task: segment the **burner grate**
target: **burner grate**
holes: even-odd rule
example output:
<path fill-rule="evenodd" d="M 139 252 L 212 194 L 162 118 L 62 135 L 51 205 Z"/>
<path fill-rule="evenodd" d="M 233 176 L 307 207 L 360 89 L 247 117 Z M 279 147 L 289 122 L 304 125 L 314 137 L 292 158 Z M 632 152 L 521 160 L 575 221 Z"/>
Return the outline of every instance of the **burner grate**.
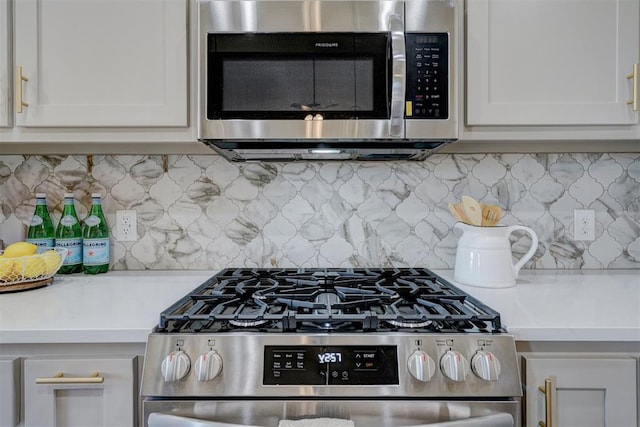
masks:
<path fill-rule="evenodd" d="M 356 331 L 369 332 L 413 331 L 418 332 L 483 332 L 497 333 L 504 332 L 498 313 L 427 269 L 224 269 L 161 313 L 157 332 L 220 332 L 243 331 L 278 332 L 352 332 Z"/>

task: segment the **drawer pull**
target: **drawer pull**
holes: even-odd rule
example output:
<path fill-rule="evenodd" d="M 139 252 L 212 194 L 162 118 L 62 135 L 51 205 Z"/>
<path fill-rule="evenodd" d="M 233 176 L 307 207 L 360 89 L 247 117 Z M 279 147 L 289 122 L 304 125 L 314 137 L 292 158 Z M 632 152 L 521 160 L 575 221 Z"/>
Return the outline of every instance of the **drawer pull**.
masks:
<path fill-rule="evenodd" d="M 62 372 L 57 372 L 54 377 L 46 378 L 36 378 L 35 383 L 38 384 L 88 384 L 103 383 L 105 378 L 100 376 L 99 372 L 93 372 L 90 377 L 65 377 Z"/>
<path fill-rule="evenodd" d="M 626 78 L 633 80 L 633 90 L 632 99 L 627 101 L 627 104 L 632 106 L 633 111 L 639 111 L 639 102 L 638 100 L 639 96 L 638 91 L 639 81 L 640 77 L 638 69 L 640 64 L 633 64 L 633 72 L 627 75 Z"/>
<path fill-rule="evenodd" d="M 17 69 L 18 78 L 17 87 L 17 113 L 22 113 L 24 107 L 30 106 L 29 104 L 23 100 L 23 82 L 27 82 L 29 79 L 23 75 L 22 70 L 22 66 L 18 66 Z"/>
<path fill-rule="evenodd" d="M 539 421 L 538 424 L 539 427 L 552 427 L 553 423 L 552 422 L 552 401 L 552 392 L 553 386 L 551 378 L 546 378 L 544 386 L 540 386 L 539 389 L 545 396 L 545 421 Z"/>

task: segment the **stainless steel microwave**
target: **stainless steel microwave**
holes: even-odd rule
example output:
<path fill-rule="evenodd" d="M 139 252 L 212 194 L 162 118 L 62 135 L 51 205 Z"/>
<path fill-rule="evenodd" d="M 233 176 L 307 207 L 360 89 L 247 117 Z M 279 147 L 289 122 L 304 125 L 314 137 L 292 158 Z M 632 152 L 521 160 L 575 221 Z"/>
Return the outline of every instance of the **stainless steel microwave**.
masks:
<path fill-rule="evenodd" d="M 456 99 L 455 0 L 200 0 L 198 10 L 199 31 L 198 102 L 198 139 L 231 161 L 354 160 L 421 160 L 437 149 L 457 139 L 458 124 Z"/>

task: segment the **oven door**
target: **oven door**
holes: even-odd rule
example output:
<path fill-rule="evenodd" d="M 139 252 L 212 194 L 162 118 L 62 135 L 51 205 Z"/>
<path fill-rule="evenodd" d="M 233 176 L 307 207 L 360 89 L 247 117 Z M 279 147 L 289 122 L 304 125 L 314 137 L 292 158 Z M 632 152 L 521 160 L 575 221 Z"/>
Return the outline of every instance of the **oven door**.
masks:
<path fill-rule="evenodd" d="M 351 420 L 355 427 L 495 427 L 520 427 L 520 404 L 517 400 L 494 401 L 479 401 L 383 400 L 379 401 L 311 400 L 276 401 L 267 400 L 257 401 L 181 401 L 147 400 L 143 403 L 145 427 L 239 427 L 243 426 L 264 427 L 278 427 L 282 420 L 299 420 L 321 418 L 313 426 L 335 426 L 340 424 L 331 420 Z M 297 424 L 303 427 L 304 423 L 287 423 L 293 427 Z"/>

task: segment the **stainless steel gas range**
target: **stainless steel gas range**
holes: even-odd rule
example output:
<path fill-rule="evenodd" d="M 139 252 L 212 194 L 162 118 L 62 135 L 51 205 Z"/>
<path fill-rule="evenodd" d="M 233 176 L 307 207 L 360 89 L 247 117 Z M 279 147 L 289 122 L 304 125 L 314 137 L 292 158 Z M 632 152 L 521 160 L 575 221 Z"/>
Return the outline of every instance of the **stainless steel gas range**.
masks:
<path fill-rule="evenodd" d="M 511 427 L 520 425 L 520 399 L 522 393 L 514 340 L 504 329 L 498 313 L 427 269 L 362 269 L 313 268 L 307 269 L 224 269 L 163 312 L 147 343 L 142 383 L 144 425 L 150 427 L 173 426 L 288 426 L 327 425 L 384 426 Z"/>

